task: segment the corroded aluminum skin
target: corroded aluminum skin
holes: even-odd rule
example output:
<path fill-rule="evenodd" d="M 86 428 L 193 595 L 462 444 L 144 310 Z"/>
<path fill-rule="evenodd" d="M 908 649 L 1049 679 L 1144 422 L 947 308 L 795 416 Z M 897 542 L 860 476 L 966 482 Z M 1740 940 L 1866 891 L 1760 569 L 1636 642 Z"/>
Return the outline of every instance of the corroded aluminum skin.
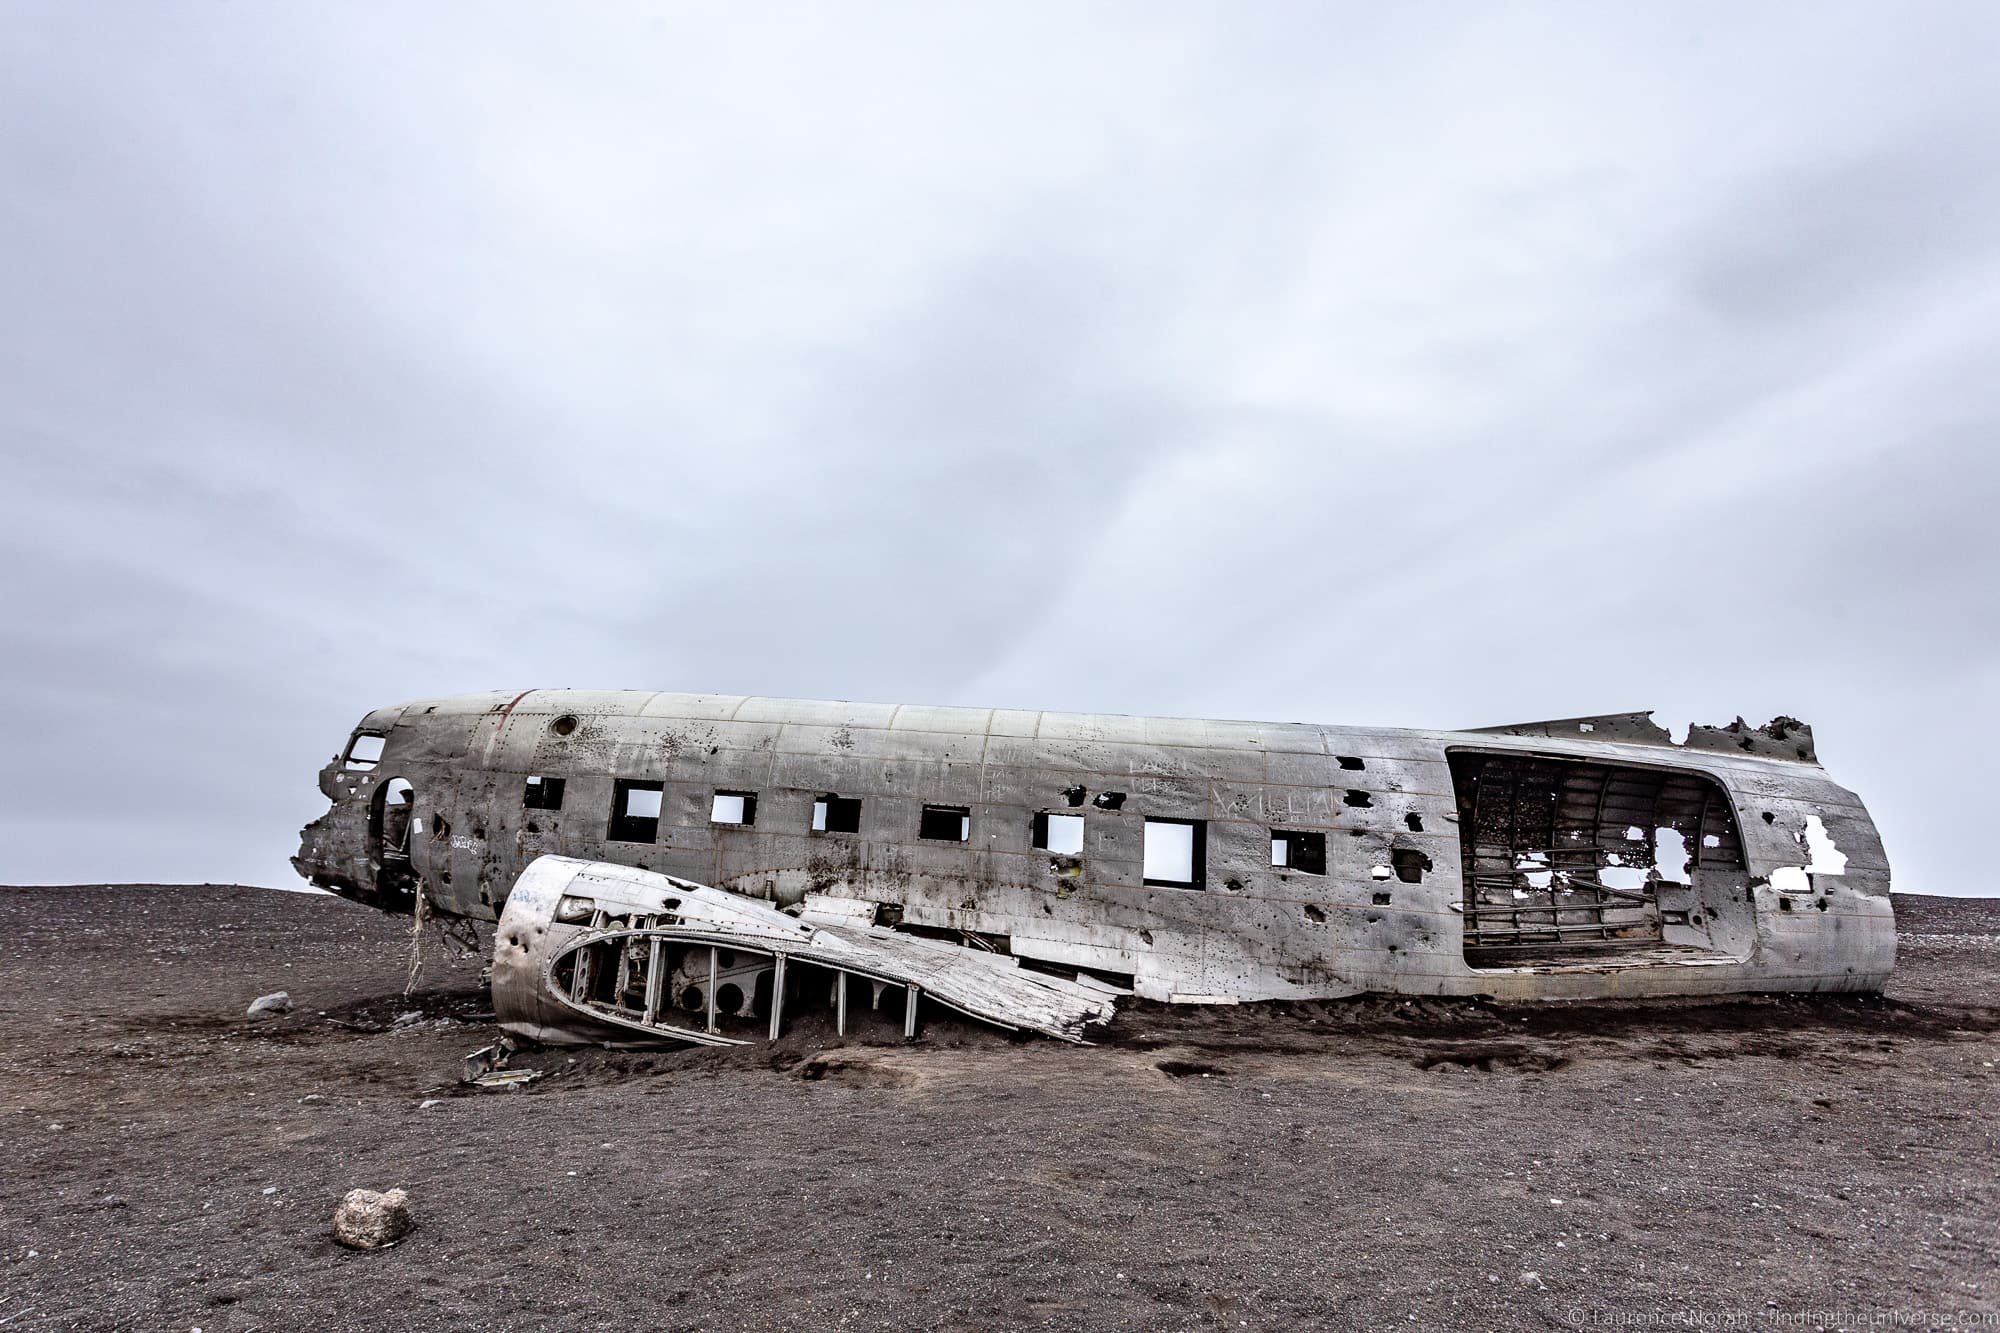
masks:
<path fill-rule="evenodd" d="M 815 892 L 876 901 L 909 923 L 980 934 L 1024 959 L 1130 977 L 1139 995 L 1162 999 L 1326 998 L 1365 992 L 1567 999 L 1769 991 L 1879 991 L 1895 961 L 1888 861 L 1861 800 L 1828 779 L 1809 755 L 1733 729 L 1701 729 L 1701 744 L 1671 745 L 1629 720 L 1455 732 L 882 705 L 662 693 L 535 690 L 426 700 L 371 712 L 356 729 L 387 737 L 380 763 L 363 773 L 332 761 L 320 775 L 332 809 L 306 829 L 297 867 L 316 883 L 361 901 L 377 901 L 377 860 L 368 838 L 370 800 L 397 777 L 416 788 L 412 865 L 437 911 L 492 921 L 526 865 L 545 853 L 628 864 L 785 905 Z M 1459 750 L 1567 758 L 1706 773 L 1731 797 L 1746 863 L 1738 883 L 1711 893 L 1703 956 L 1475 969 L 1463 956 L 1458 810 L 1446 753 Z M 1146 816 L 1208 820 L 1207 886 L 1195 892 L 1143 883 L 1141 823 Z M 658 841 L 641 845 L 606 838 L 614 778 L 657 780 L 665 786 Z M 1810 910 L 1784 910 L 1772 873 L 1804 865 L 1800 835 L 1816 815 L 1847 859 L 1844 874 L 1815 876 Z M 1311 877 L 1268 865 L 1272 827 L 1325 832 L 1327 874 Z M 1029 846 L 1030 819 L 1039 811 L 1086 815 L 1084 853 L 1072 862 Z M 968 807 L 973 837 L 961 845 L 919 839 L 918 811 L 925 802 Z M 852 835 L 811 832 L 812 802 L 826 793 L 862 798 L 862 828 Z M 717 789 L 760 793 L 755 826 L 711 825 L 709 805 Z M 522 809 L 527 775 L 562 776 L 568 785 L 560 812 Z M 1432 867 L 1419 883 L 1382 883 L 1378 871 L 1402 848 L 1423 852 Z M 1118 810 L 1068 804 L 1067 788 L 1125 795 Z"/>

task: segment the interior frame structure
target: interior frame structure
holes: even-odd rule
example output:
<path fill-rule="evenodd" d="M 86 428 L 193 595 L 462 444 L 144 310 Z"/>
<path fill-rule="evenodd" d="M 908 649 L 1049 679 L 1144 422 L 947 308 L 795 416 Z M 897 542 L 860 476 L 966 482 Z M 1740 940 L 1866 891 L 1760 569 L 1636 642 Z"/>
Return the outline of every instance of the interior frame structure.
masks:
<path fill-rule="evenodd" d="M 1676 947 L 1727 948 L 1726 918 L 1741 901 L 1746 880 L 1742 842 L 1730 796 L 1711 776 L 1689 769 L 1520 753 L 1453 749 L 1448 756 L 1459 813 L 1463 886 L 1464 956 L 1472 966 L 1515 966 L 1536 960 Z"/>

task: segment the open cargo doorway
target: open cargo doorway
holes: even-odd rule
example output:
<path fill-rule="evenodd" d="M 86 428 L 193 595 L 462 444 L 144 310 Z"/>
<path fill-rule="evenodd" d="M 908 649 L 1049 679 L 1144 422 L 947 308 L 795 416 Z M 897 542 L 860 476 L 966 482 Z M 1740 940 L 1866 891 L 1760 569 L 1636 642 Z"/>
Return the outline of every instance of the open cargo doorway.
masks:
<path fill-rule="evenodd" d="M 1616 957 L 1674 946 L 1711 947 L 1712 904 L 1725 892 L 1736 897 L 1744 881 L 1742 847 L 1729 797 L 1711 777 L 1694 771 L 1517 754 L 1454 750 L 1448 754 L 1458 806 L 1463 874 L 1464 956 L 1473 967 L 1506 967 Z"/>

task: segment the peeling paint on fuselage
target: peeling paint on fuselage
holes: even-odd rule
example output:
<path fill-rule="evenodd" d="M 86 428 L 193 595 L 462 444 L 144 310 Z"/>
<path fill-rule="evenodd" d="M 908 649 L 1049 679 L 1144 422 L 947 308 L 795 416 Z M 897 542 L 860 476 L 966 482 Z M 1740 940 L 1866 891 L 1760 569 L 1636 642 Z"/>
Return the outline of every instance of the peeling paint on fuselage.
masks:
<path fill-rule="evenodd" d="M 1321 998 L 1364 992 L 1554 998 L 1790 990 L 1879 990 L 1894 960 L 1888 865 L 1866 809 L 1818 768 L 1803 726 L 1697 728 L 1683 747 L 1636 715 L 1470 733 L 858 704 L 697 695 L 539 690 L 423 701 L 369 713 L 354 735 L 383 737 L 380 758 L 349 764 L 347 749 L 320 773 L 332 808 L 305 830 L 296 867 L 317 885 L 388 910 L 407 910 L 417 883 L 437 913 L 493 921 L 525 865 L 544 853 L 637 866 L 786 905 L 813 891 L 878 902 L 885 922 L 980 938 L 1033 963 L 1102 973 L 1148 997 Z M 1619 917 L 1595 952 L 1468 962 L 1461 788 L 1455 787 L 1451 755 L 1504 755 L 1706 777 L 1727 794 L 1741 858 L 1727 868 L 1705 868 L 1693 839 L 1692 884 L 1665 883 L 1640 918 L 1651 935 L 1636 945 Z M 1196 888 L 1166 887 L 1144 881 L 1145 820 L 1202 820 L 1206 840 Z M 612 839 L 614 783 L 659 784 L 658 828 L 650 841 Z M 1324 836 L 1324 875 L 1270 864 L 1273 828 Z M 1031 846 L 1036 813 L 1084 816 L 1082 853 L 1060 856 Z M 961 842 L 918 837 L 925 804 L 970 810 L 970 838 Z M 1840 848 L 1844 874 L 1806 874 L 1802 839 L 1810 819 Z M 828 795 L 862 802 L 855 832 L 814 832 L 813 806 Z M 410 784 L 407 854 L 384 838 L 386 793 L 397 778 Z M 717 791 L 756 793 L 754 824 L 711 823 Z M 526 805 L 529 777 L 563 780 L 559 809 Z M 1389 872 L 1397 864 L 1419 870 L 1414 883 Z"/>

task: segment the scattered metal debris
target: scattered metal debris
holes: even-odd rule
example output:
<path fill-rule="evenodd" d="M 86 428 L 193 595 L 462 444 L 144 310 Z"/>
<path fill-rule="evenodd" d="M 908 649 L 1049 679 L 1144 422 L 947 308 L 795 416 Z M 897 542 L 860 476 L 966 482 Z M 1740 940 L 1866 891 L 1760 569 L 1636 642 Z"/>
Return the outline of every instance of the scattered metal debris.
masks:
<path fill-rule="evenodd" d="M 472 1082 L 485 1073 L 505 1069 L 515 1049 L 511 1040 L 503 1036 L 499 1041 L 474 1051 L 464 1057 L 464 1070 L 462 1081 Z"/>
<path fill-rule="evenodd" d="M 466 1081 L 481 1088 L 516 1088 L 538 1080 L 543 1077 L 543 1071 L 532 1069 L 491 1070 Z"/>

